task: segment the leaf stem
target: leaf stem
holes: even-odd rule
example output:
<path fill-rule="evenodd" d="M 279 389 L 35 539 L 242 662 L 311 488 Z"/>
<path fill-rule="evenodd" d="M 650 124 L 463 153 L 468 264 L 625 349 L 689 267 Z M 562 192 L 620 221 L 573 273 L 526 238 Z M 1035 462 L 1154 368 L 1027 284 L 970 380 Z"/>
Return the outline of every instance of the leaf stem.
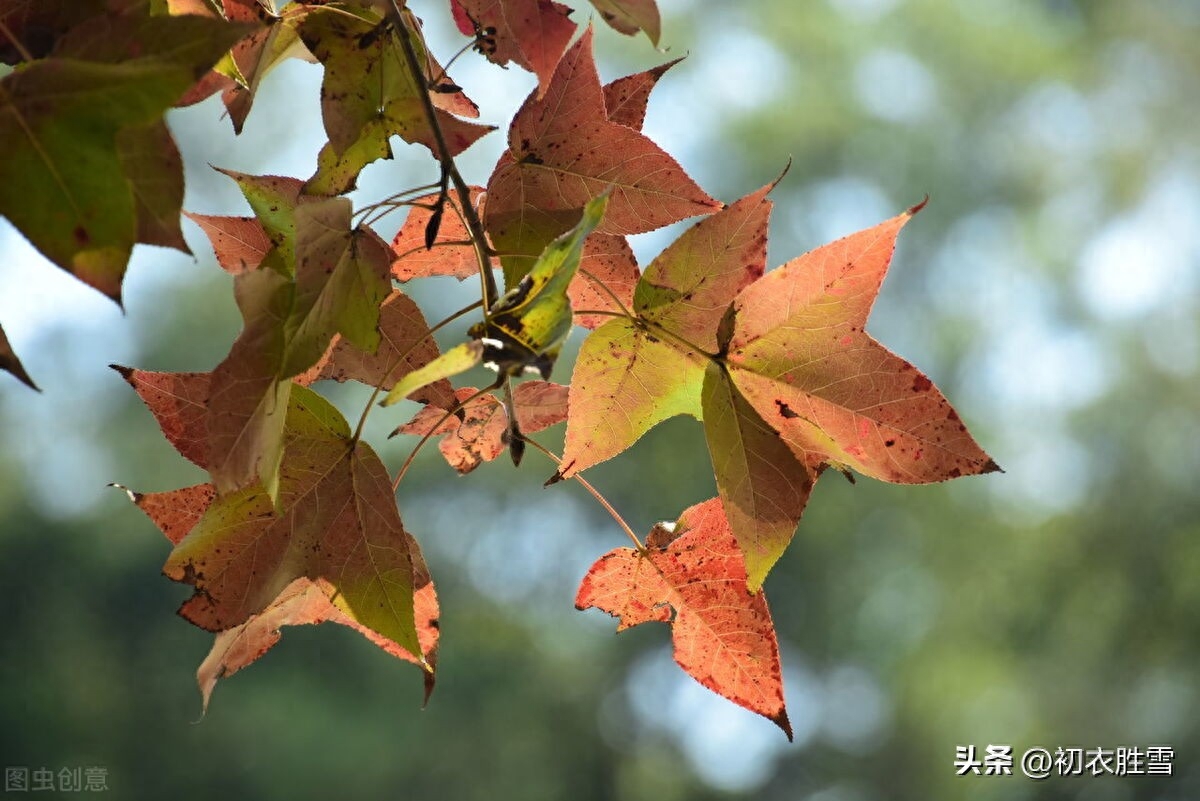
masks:
<path fill-rule="evenodd" d="M 580 268 L 580 273 L 599 286 L 613 301 L 616 305 L 627 317 L 632 318 L 635 316 L 624 304 L 620 297 L 599 278 L 589 271 Z"/>
<path fill-rule="evenodd" d="M 425 115 L 432 131 L 442 169 L 454 184 L 460 198 L 464 220 L 471 237 L 480 269 L 483 293 L 482 300 L 485 316 L 499 297 L 487 248 L 487 238 L 481 221 L 470 200 L 470 189 L 458 170 L 445 139 L 429 91 L 421 91 L 420 97 Z M 413 31 L 396 1 L 391 0 L 391 8 L 400 29 L 398 38 L 414 81 L 424 87 L 426 79 L 411 39 Z"/>
<path fill-rule="evenodd" d="M 645 552 L 645 547 L 625 520 L 597 489 L 579 474 L 575 474 L 571 478 L 576 481 L 588 491 L 619 525 L 634 544 L 639 552 Z M 536 441 L 522 434 L 523 440 L 545 455 L 561 468 L 561 458 Z"/>
<path fill-rule="evenodd" d="M 410 346 L 404 353 L 400 354 L 389 367 L 379 385 L 375 386 L 374 390 L 362 412 L 351 440 L 355 444 L 361 437 L 367 417 L 383 387 L 387 384 L 396 368 L 410 356 L 419 344 L 432 337 L 435 332 L 462 316 L 477 308 L 482 304 L 479 300 L 469 305 L 456 311 L 429 328 L 427 332 L 414 342 Z"/>

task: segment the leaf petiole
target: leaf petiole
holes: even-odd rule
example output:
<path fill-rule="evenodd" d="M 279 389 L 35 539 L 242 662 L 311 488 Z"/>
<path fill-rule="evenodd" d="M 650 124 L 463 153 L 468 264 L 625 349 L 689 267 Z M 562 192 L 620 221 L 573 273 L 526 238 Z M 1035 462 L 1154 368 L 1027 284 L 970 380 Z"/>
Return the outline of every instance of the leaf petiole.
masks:
<path fill-rule="evenodd" d="M 421 344 L 427 339 L 431 338 L 434 333 L 455 320 L 480 307 L 482 301 L 476 301 L 471 304 L 454 312 L 434 325 L 420 338 L 411 344 L 405 352 L 399 355 L 389 367 L 382 381 L 377 385 L 362 412 L 351 440 L 352 444 L 360 439 L 368 415 L 380 393 L 384 385 L 388 383 L 393 372 L 413 353 L 417 346 Z"/>
<path fill-rule="evenodd" d="M 639 552 L 645 552 L 645 547 L 625 520 L 594 486 L 580 475 L 576 474 L 570 477 L 584 487 L 618 524 L 632 541 Z M 561 468 L 562 460 L 547 448 L 529 437 L 522 435 L 523 440 L 545 455 Z M 558 472 L 551 479 L 546 482 L 546 487 L 560 479 Z"/>

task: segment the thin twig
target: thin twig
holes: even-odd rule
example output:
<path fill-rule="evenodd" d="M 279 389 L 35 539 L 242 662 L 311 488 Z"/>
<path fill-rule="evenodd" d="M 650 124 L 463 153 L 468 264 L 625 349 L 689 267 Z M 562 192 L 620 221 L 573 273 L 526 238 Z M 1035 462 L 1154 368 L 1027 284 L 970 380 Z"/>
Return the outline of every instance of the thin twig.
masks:
<path fill-rule="evenodd" d="M 635 545 L 638 551 L 645 551 L 645 548 L 632 529 L 611 504 L 585 479 L 580 474 L 575 474 L 571 478 L 581 484 L 601 505 L 620 526 Z M 536 441 L 526 436 L 522 436 L 525 441 L 544 454 L 554 462 L 561 467 L 561 459 L 548 449 Z"/>
<path fill-rule="evenodd" d="M 382 380 L 375 388 L 361 414 L 351 442 L 357 442 L 361 436 L 367 417 L 383 387 L 390 381 L 392 374 L 414 351 L 417 347 L 427 339 L 430 339 L 435 332 L 462 316 L 479 307 L 481 303 L 478 301 L 458 310 L 429 328 L 424 335 L 412 343 L 406 351 L 398 356 L 394 362 L 387 369 Z"/>
<path fill-rule="evenodd" d="M 429 92 L 421 91 L 420 97 L 426 117 L 432 131 L 443 171 L 448 175 L 459 195 L 465 222 L 473 243 L 480 269 L 483 291 L 483 305 L 485 318 L 499 297 L 487 249 L 487 238 L 481 221 L 470 201 L 470 189 L 458 170 L 439 124 L 436 111 Z M 390 0 L 399 40 L 414 81 L 421 86 L 425 86 L 426 80 L 411 39 L 412 31 L 396 0 Z"/>

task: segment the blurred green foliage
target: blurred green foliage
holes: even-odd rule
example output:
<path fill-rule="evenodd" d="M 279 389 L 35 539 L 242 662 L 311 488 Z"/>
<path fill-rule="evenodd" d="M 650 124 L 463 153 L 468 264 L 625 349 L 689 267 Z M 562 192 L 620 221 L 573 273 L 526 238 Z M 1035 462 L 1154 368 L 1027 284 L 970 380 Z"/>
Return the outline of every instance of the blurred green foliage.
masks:
<path fill-rule="evenodd" d="M 1192 0 L 772 0 L 665 2 L 664 43 L 690 58 L 669 73 L 652 101 L 649 128 L 713 194 L 729 202 L 794 164 L 776 194 L 771 263 L 886 217 L 930 194 L 932 203 L 905 232 L 870 330 L 936 380 L 1007 473 L 917 489 L 823 477 L 791 549 L 766 584 L 782 642 L 797 744 L 788 746 L 771 726 L 695 688 L 671 666 L 665 627 L 612 635 L 612 620 L 572 610 L 574 585 L 594 557 L 621 543 L 621 533 L 574 486 L 539 487 L 551 468 L 532 460 L 515 473 L 504 460 L 459 480 L 430 452 L 399 497 L 405 522 L 424 543 L 444 605 L 440 687 L 421 711 L 419 675 L 338 626 L 285 631 L 282 643 L 250 671 L 222 682 L 203 722 L 191 676 L 211 640 L 171 614 L 187 592 L 155 576 L 167 549 L 153 528 L 104 481 L 162 490 L 200 479 L 160 438 L 149 416 L 103 362 L 122 358 L 151 369 L 208 369 L 233 339 L 237 320 L 226 282 L 210 263 L 134 267 L 127 316 L 99 332 L 86 318 L 49 325 L 21 355 L 47 393 L 37 398 L 10 380 L 0 383 L 0 577 L 7 609 L 0 663 L 0 762 L 12 767 L 106 766 L 113 797 L 542 799 L 1076 799 L 1187 799 L 1200 797 L 1200 491 L 1200 7 Z M 655 430 L 622 459 L 596 468 L 591 478 L 638 528 L 714 493 L 699 425 L 680 419 Z M 1175 749 L 1172 777 L 955 777 L 956 745 L 1100 747 L 1167 745 Z M 210 143 L 217 111 L 209 104 L 174 120 L 189 160 L 190 208 L 208 211 L 221 189 L 203 174 L 205 158 L 229 168 L 305 172 L 313 154 L 260 164 Z M 293 140 L 287 70 L 265 88 L 286 98 L 255 110 L 259 147 Z M 602 33 L 598 51 L 625 59 L 609 76 L 656 62 L 644 43 Z M 416 291 L 436 308 L 454 308 L 455 284 L 434 281 Z M 424 183 L 410 161 L 381 167 L 378 181 Z M 486 95 L 496 74 L 476 70 L 461 81 Z M 342 388 L 332 393 L 351 411 L 366 397 Z M 409 443 L 384 450 L 394 470 Z M 398 422 L 375 413 L 376 436 Z M 502 115 L 518 102 L 508 97 L 490 101 Z"/>

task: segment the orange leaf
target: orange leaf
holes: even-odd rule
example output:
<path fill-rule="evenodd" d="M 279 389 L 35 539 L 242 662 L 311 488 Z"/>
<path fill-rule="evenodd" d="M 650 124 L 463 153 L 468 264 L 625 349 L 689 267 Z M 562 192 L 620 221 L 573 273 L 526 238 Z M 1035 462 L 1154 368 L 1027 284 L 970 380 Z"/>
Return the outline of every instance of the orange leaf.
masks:
<path fill-rule="evenodd" d="M 240 625 L 217 634 L 212 649 L 196 672 L 205 710 L 218 679 L 226 677 L 254 662 L 279 641 L 281 626 L 332 622 L 352 628 L 385 651 L 397 657 L 420 665 L 423 661 L 395 642 L 366 627 L 334 605 L 330 599 L 337 590 L 326 581 L 296 578 L 261 612 Z M 168 492 L 144 494 L 126 490 L 130 498 L 160 529 L 173 544 L 177 544 L 199 522 L 215 497 L 215 488 L 209 483 Z M 439 607 L 434 587 L 416 541 L 406 532 L 407 544 L 413 564 L 414 607 L 418 638 L 425 663 L 431 668 L 425 673 L 426 701 L 433 688 L 439 635 Z"/>
<path fill-rule="evenodd" d="M 887 350 L 864 331 L 864 325 L 887 270 L 900 230 L 920 207 L 810 252 L 771 272 L 741 293 L 733 304 L 735 320 L 727 350 L 732 381 L 763 418 L 779 432 L 795 456 L 814 469 L 826 464 L 850 467 L 872 477 L 899 483 L 922 483 L 999 470 L 995 462 L 980 448 L 941 392 L 911 364 Z"/>
<path fill-rule="evenodd" d="M 596 607 L 620 619 L 618 631 L 650 621 L 671 623 L 675 661 L 698 682 L 741 706 L 774 721 L 791 739 L 792 733 L 785 709 L 778 645 L 765 595 L 748 590 L 745 566 L 718 499 L 714 499 L 687 509 L 673 527 L 660 525 L 652 531 L 643 553 L 629 548 L 614 549 L 595 562 L 582 581 L 575 601 L 578 609 Z"/>
<path fill-rule="evenodd" d="M 477 31 L 485 34 L 481 50 L 492 62 L 502 66 L 512 61 L 536 75 L 539 82 L 539 95 L 546 92 L 551 76 L 577 26 L 569 19 L 571 9 L 552 0 L 450 0 L 456 19 L 466 18 L 468 25 L 458 25 L 465 34 L 472 35 Z"/>
<path fill-rule="evenodd" d="M 614 318 L 610 315 L 598 314 L 579 314 L 578 310 L 608 311 L 620 315 L 632 308 L 634 292 L 640 273 L 633 251 L 624 237 L 594 233 L 586 239 L 579 269 L 568 288 L 568 295 L 573 309 L 578 311 L 574 317 L 575 324 L 594 329 Z"/>
<path fill-rule="evenodd" d="M 211 374 L 207 373 L 173 373 L 144 371 L 110 364 L 138 394 L 157 420 L 165 437 L 181 454 L 200 467 L 208 468 L 207 407 Z"/>
<path fill-rule="evenodd" d="M 461 280 L 479 273 L 479 265 L 467 228 L 453 208 L 445 207 L 433 248 L 426 248 L 426 230 L 432 215 L 431 211 L 418 205 L 432 205 L 440 196 L 436 193 L 414 199 L 413 207 L 391 244 L 394 260 L 391 267 L 392 275 L 396 280 L 405 281 L 415 278 L 439 275 L 451 275 Z M 471 187 L 469 202 L 474 205 L 483 189 L 479 187 Z M 461 200 L 457 190 L 449 190 L 450 203 L 461 207 Z"/>
<path fill-rule="evenodd" d="M 656 67 L 615 80 L 603 87 L 603 92 L 607 116 L 610 121 L 638 130 L 642 130 L 650 93 L 665 72 L 683 59 L 676 59 Z"/>
<path fill-rule="evenodd" d="M 586 202 L 612 188 L 607 208 L 599 233 L 622 235 L 646 232 L 691 216 L 710 213 L 720 206 L 689 178 L 676 161 L 640 132 L 608 119 L 604 95 L 592 56 L 592 32 L 590 27 L 562 58 L 543 97 L 531 94 L 516 115 L 509 130 L 509 148 L 501 157 L 489 181 L 483 221 L 496 248 L 511 258 L 505 258 L 506 281 L 511 287 L 528 270 L 533 258 L 553 239 L 576 223 Z"/>
<path fill-rule="evenodd" d="M 211 241 L 219 266 L 228 273 L 235 275 L 257 268 L 273 245 L 262 227 L 255 217 L 215 216 L 191 213 L 184 211 L 184 215 L 199 225 Z"/>

